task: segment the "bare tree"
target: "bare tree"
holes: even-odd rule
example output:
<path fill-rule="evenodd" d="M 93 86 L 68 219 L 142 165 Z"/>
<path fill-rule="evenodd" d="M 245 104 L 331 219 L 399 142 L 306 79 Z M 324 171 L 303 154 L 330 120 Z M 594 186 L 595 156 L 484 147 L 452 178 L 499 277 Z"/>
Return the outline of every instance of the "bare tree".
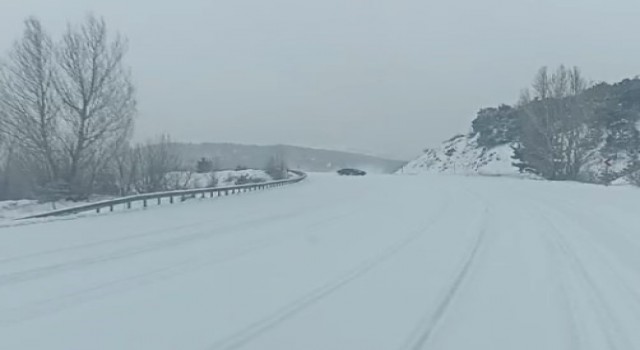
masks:
<path fill-rule="evenodd" d="M 586 79 L 582 75 L 581 71 L 578 67 L 574 66 L 569 73 L 569 90 L 570 94 L 575 96 L 580 94 L 587 89 L 588 83 Z"/>
<path fill-rule="evenodd" d="M 277 154 L 271 157 L 268 161 L 265 167 L 265 171 L 271 178 L 275 180 L 279 180 L 286 179 L 288 175 L 288 168 L 285 161 L 283 156 L 279 152 Z"/>
<path fill-rule="evenodd" d="M 518 101 L 516 105 L 518 107 L 522 107 L 530 103 L 532 100 L 530 89 L 526 88 L 520 91 L 520 93 Z"/>
<path fill-rule="evenodd" d="M 8 198 L 10 182 L 9 169 L 10 164 L 12 156 L 12 148 L 8 145 L 4 145 L 2 136 L 0 134 L 0 200 Z M 2 114 L 0 112 L 0 118 L 2 118 Z"/>
<path fill-rule="evenodd" d="M 551 82 L 548 73 L 548 68 L 545 66 L 540 68 L 534 79 L 532 86 L 536 98 L 543 100 L 550 96 L 551 88 Z"/>
<path fill-rule="evenodd" d="M 127 195 L 131 193 L 135 190 L 135 185 L 139 175 L 139 165 L 136 159 L 136 150 L 130 146 L 129 142 L 117 144 L 115 155 L 113 159 L 113 163 L 116 179 L 116 183 L 118 190 L 118 194 L 121 196 Z"/>
<path fill-rule="evenodd" d="M 179 170 L 181 164 L 179 156 L 174 151 L 170 138 L 166 135 L 162 135 L 155 142 L 148 142 L 144 145 L 137 145 L 134 151 L 134 160 L 137 164 L 138 169 L 135 183 L 135 187 L 138 192 L 142 193 L 162 191 L 173 189 L 177 182 L 168 176 L 171 172 Z"/>
<path fill-rule="evenodd" d="M 54 83 L 56 79 L 56 68 L 54 58 L 54 47 L 51 39 L 37 19 L 30 18 L 25 21 L 23 37 L 15 43 L 9 55 L 8 62 L 2 68 L 0 90 L 0 108 L 2 115 L 0 119 L 0 132 L 21 152 L 23 157 L 29 157 L 31 161 L 44 165 L 44 174 L 40 174 L 44 183 L 58 178 L 60 169 L 59 158 L 59 141 L 58 137 L 60 105 L 54 89 Z"/>
<path fill-rule="evenodd" d="M 60 69 L 60 77 L 56 80 L 55 87 L 63 105 L 62 118 L 64 120 L 62 140 L 66 156 L 67 178 L 76 191 L 85 191 L 92 179 L 92 175 L 101 164 L 95 161 L 94 155 L 104 155 L 108 149 L 114 149 L 123 135 L 128 135 L 133 127 L 133 120 L 136 110 L 135 94 L 129 71 L 125 67 L 123 61 L 127 48 L 126 40 L 118 35 L 110 41 L 104 20 L 89 16 L 84 24 L 79 27 L 69 26 L 57 51 L 57 59 Z M 83 174 L 83 170 L 90 172 Z"/>
<path fill-rule="evenodd" d="M 83 172 L 89 178 L 85 182 L 89 193 L 100 193 L 109 194 L 116 193 L 121 194 L 120 179 L 118 169 L 118 158 L 121 157 L 122 148 L 130 149 L 130 140 L 132 131 L 130 128 L 129 132 L 123 133 L 116 138 L 111 139 L 104 147 L 96 148 L 85 161 Z M 135 171 L 136 165 L 132 164 L 131 168 Z"/>
<path fill-rule="evenodd" d="M 593 127 L 595 116 L 595 109 L 590 100 L 585 97 L 583 93 L 588 85 L 577 66 L 570 70 L 561 65 L 549 78 L 546 68 L 542 68 L 534 79 L 533 88 L 537 98 L 522 107 L 526 116 L 522 124 L 521 143 L 516 150 L 518 156 L 523 162 L 523 166 L 534 169 L 541 175 L 549 179 L 560 180 L 570 179 L 575 180 L 579 178 L 581 169 L 594 154 L 602 138 L 600 129 Z"/>
<path fill-rule="evenodd" d="M 569 89 L 570 75 L 570 71 L 566 69 L 565 65 L 560 65 L 552 75 L 550 81 L 550 85 L 551 97 L 556 99 L 560 99 L 567 96 L 570 92 Z"/>
<path fill-rule="evenodd" d="M 165 176 L 165 187 L 161 190 L 177 190 L 188 189 L 193 187 L 196 185 L 192 182 L 194 171 L 190 170 L 184 171 L 176 171 L 168 172 Z"/>

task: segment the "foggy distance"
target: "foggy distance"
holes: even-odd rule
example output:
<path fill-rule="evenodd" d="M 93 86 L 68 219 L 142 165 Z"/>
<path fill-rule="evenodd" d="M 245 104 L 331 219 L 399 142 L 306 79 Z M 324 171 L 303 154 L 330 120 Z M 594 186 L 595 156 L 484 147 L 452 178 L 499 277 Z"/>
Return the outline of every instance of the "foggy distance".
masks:
<path fill-rule="evenodd" d="M 0 349 L 23 350 L 426 350 L 603 350 L 640 349 L 640 48 L 637 44 L 640 13 L 638 1 L 553 0 L 421 1 L 241 1 L 5 0 L 0 5 Z"/>

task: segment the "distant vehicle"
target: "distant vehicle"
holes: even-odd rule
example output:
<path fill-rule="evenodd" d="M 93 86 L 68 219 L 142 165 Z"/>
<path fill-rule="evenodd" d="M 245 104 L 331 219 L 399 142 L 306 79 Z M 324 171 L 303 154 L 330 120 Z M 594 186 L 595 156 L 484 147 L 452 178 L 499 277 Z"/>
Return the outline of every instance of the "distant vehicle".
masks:
<path fill-rule="evenodd" d="M 362 176 L 366 175 L 366 172 L 358 169 L 346 168 L 345 169 L 341 169 L 337 171 L 338 174 L 342 176 Z"/>

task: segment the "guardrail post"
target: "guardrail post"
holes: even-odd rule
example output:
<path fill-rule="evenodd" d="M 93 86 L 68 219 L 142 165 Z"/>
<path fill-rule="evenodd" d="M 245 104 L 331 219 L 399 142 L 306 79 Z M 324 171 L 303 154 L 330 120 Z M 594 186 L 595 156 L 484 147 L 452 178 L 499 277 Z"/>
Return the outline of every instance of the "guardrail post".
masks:
<path fill-rule="evenodd" d="M 147 199 L 144 199 L 143 202 L 143 207 L 146 208 L 147 208 Z"/>
<path fill-rule="evenodd" d="M 157 200 L 157 205 L 161 205 L 161 198 L 163 197 L 158 197 Z"/>
<path fill-rule="evenodd" d="M 110 205 L 109 209 L 110 207 L 110 212 L 113 212 L 114 211 L 114 207 L 115 206 L 111 205 Z"/>
<path fill-rule="evenodd" d="M 127 209 L 131 209 L 131 202 L 130 201 L 126 203 L 127 205 Z"/>
<path fill-rule="evenodd" d="M 96 209 L 96 213 L 98 213 L 99 215 L 100 211 L 100 207 L 97 207 Z"/>

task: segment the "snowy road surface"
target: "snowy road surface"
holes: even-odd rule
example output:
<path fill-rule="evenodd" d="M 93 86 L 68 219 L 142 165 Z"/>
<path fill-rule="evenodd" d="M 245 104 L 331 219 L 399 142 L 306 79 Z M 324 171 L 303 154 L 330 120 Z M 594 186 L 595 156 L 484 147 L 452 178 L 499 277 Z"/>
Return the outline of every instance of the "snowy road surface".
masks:
<path fill-rule="evenodd" d="M 0 228 L 0 349 L 87 350 L 235 349 L 272 350 L 361 350 L 478 349 L 495 350 L 640 349 L 640 190 L 495 178 L 369 176 L 357 179 L 314 174 L 304 183 L 268 191 L 131 212 Z"/>

